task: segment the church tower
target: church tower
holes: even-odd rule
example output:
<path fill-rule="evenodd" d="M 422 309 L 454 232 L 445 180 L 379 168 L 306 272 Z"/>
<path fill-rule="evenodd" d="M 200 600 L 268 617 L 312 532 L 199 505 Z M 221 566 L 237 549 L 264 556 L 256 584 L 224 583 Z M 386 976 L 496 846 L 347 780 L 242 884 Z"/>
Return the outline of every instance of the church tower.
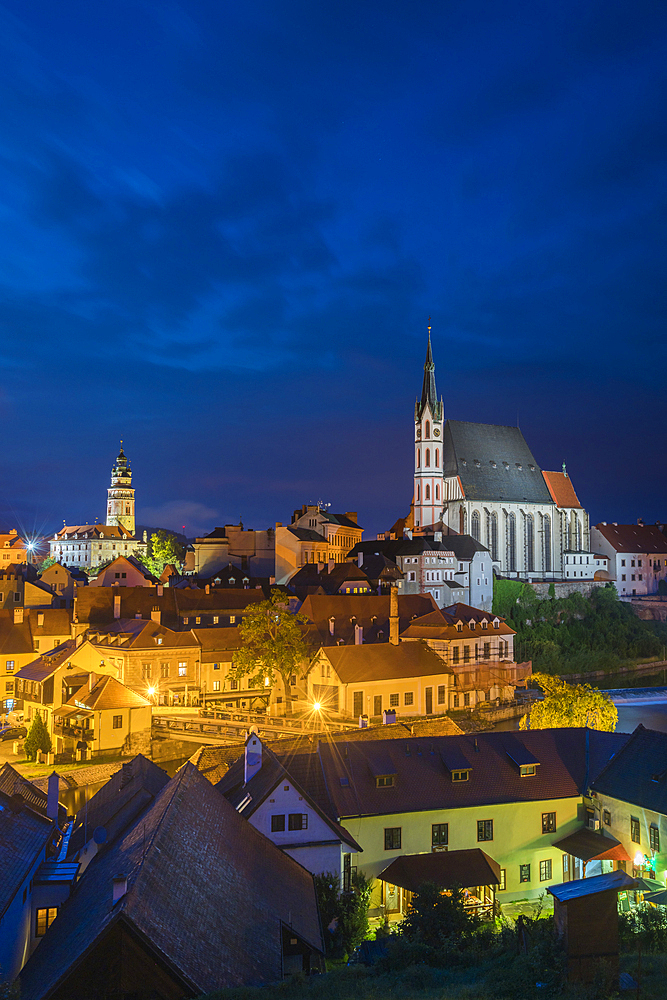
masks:
<path fill-rule="evenodd" d="M 122 525 L 133 537 L 135 534 L 135 491 L 132 487 L 132 473 L 127 459 L 124 454 L 121 440 L 121 450 L 112 468 L 111 477 L 111 484 L 108 490 L 107 518 L 105 523 L 109 526 Z"/>
<path fill-rule="evenodd" d="M 443 507 L 443 423 L 444 409 L 442 398 L 438 402 L 435 379 L 435 367 L 432 356 L 431 339 L 431 327 L 429 321 L 428 334 L 428 342 L 421 399 L 417 398 L 415 406 L 415 460 L 413 506 L 414 528 L 426 528 L 436 524 L 440 520 Z"/>

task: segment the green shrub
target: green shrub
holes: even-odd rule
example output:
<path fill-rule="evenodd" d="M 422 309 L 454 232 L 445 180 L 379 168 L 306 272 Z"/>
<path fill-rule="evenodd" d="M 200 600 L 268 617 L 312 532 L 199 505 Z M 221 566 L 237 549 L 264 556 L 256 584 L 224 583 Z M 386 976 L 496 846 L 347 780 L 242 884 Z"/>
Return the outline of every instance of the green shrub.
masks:
<path fill-rule="evenodd" d="M 51 752 L 52 746 L 51 740 L 41 715 L 37 713 L 25 739 L 24 748 L 28 760 L 35 760 L 38 752 L 48 753 Z"/>
<path fill-rule="evenodd" d="M 314 880 L 324 935 L 327 955 L 333 958 L 340 958 L 351 953 L 364 939 L 368 934 L 368 912 L 372 888 L 371 883 L 360 871 L 352 875 L 350 891 L 340 891 L 340 880 L 337 874 L 329 872 L 314 876 Z"/>
<path fill-rule="evenodd" d="M 647 904 L 642 904 L 624 913 L 619 913 L 619 932 L 621 947 L 629 951 L 635 951 L 639 944 L 644 952 L 667 952 L 667 910 L 663 907 L 654 907 Z"/>

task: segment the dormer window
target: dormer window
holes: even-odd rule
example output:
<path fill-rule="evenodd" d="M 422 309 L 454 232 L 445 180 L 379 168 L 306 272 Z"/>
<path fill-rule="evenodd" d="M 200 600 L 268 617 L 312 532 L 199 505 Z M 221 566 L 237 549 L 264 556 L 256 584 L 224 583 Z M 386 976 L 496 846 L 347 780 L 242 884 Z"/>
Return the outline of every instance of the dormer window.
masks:
<path fill-rule="evenodd" d="M 376 787 L 378 788 L 393 787 L 395 782 L 394 775 L 387 775 L 383 776 L 378 776 L 376 779 Z"/>
<path fill-rule="evenodd" d="M 462 632 L 463 628 L 463 623 L 459 621 L 456 626 L 458 632 Z"/>
<path fill-rule="evenodd" d="M 469 621 L 469 625 L 470 629 L 474 631 L 475 629 L 476 624 L 474 620 Z"/>
<path fill-rule="evenodd" d="M 493 623 L 494 628 L 497 629 L 498 629 L 500 624 L 499 619 L 495 619 Z"/>
<path fill-rule="evenodd" d="M 451 776 L 452 782 L 463 782 L 469 780 L 470 771 L 466 769 L 464 770 L 455 770 L 451 772 Z"/>
<path fill-rule="evenodd" d="M 483 630 L 486 630 L 488 625 L 487 621 L 482 621 L 481 625 Z"/>
<path fill-rule="evenodd" d="M 520 777 L 533 776 L 537 774 L 537 764 L 526 764 L 520 766 Z"/>

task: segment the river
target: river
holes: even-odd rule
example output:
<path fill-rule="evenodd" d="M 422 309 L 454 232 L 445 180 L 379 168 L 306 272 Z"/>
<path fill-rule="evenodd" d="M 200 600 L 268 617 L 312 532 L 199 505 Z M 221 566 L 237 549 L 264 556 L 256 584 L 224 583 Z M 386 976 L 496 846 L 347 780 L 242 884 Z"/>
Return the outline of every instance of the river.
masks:
<path fill-rule="evenodd" d="M 647 728 L 667 732 L 667 687 L 634 687 L 630 688 L 605 689 L 618 709 L 617 732 L 631 733 L 641 723 Z M 519 718 L 497 723 L 493 730 L 500 731 L 515 730 L 519 728 Z"/>
<path fill-rule="evenodd" d="M 68 815 L 74 816 L 95 793 L 105 785 L 108 779 L 60 791 L 59 800 L 67 809 Z M 176 771 L 188 758 L 181 758 L 162 762 L 158 765 L 171 777 Z"/>

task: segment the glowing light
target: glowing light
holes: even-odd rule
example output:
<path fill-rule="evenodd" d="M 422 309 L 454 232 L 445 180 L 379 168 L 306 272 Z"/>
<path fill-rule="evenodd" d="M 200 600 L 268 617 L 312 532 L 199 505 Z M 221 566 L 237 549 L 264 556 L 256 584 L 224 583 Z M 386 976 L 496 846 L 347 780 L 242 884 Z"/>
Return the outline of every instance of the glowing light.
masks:
<path fill-rule="evenodd" d="M 264 686 L 269 686 L 270 684 L 270 679 L 269 677 L 265 677 L 264 682 Z"/>
<path fill-rule="evenodd" d="M 153 687 L 149 687 L 148 690 L 148 694 L 149 696 L 153 696 L 155 693 L 155 688 Z"/>
<path fill-rule="evenodd" d="M 314 702 L 313 707 L 315 711 L 320 711 L 321 707 L 321 703 L 319 702 Z"/>
<path fill-rule="evenodd" d="M 635 854 L 634 863 L 636 867 L 640 867 L 644 865 L 644 855 L 639 851 Z"/>

